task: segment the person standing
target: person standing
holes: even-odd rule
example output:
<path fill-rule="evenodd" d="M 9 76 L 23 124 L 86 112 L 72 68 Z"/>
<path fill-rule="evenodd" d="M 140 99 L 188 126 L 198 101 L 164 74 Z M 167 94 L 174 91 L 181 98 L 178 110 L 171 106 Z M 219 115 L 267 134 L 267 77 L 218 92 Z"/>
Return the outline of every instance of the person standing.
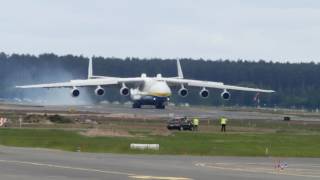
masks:
<path fill-rule="evenodd" d="M 195 118 L 193 120 L 193 127 L 194 125 L 193 129 L 194 131 L 198 131 L 199 121 L 199 119 Z"/>
<path fill-rule="evenodd" d="M 226 127 L 228 119 L 224 117 L 221 117 L 220 121 L 221 127 L 221 132 L 226 132 Z"/>

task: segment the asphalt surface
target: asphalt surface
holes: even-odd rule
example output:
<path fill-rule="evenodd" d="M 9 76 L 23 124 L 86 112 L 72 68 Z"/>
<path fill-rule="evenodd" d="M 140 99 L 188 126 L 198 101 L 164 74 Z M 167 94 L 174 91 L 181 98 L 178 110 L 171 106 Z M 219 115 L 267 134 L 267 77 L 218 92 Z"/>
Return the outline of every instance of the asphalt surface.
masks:
<path fill-rule="evenodd" d="M 207 180 L 228 180 L 233 179 L 242 180 L 263 180 L 267 179 L 276 180 L 297 180 L 320 179 L 320 159 L 312 158 L 259 158 L 237 157 L 206 157 L 184 156 L 162 156 L 140 155 L 127 155 L 101 154 L 74 152 L 66 152 L 53 150 L 6 147 L 0 146 L 0 180 L 42 180 L 46 179 L 63 180 L 77 179 L 77 180 L 100 179 L 120 180 L 129 179 L 180 180 L 189 180 L 194 179 Z M 284 164 L 288 165 L 282 169 L 280 168 L 275 168 L 280 160 Z"/>

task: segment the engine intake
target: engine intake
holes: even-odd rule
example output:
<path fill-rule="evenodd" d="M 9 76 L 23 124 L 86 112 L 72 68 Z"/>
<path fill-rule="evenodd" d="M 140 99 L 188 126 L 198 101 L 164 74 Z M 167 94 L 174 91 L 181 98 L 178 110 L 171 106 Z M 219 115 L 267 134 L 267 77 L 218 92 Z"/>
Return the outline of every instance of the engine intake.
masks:
<path fill-rule="evenodd" d="M 120 94 L 123 96 L 128 96 L 129 94 L 129 88 L 127 87 L 122 87 L 120 90 Z"/>
<path fill-rule="evenodd" d="M 224 90 L 221 94 L 222 99 L 227 100 L 229 100 L 231 98 L 231 94 L 226 90 Z"/>
<path fill-rule="evenodd" d="M 75 88 L 74 87 L 71 91 L 71 96 L 73 97 L 77 97 L 81 94 L 80 93 L 79 89 Z"/>
<path fill-rule="evenodd" d="M 200 97 L 204 98 L 208 98 L 209 96 L 209 91 L 207 89 L 203 88 L 199 93 Z"/>
<path fill-rule="evenodd" d="M 103 96 L 105 94 L 105 90 L 101 87 L 97 87 L 95 90 L 95 94 L 98 96 Z"/>
<path fill-rule="evenodd" d="M 182 97 L 186 97 L 188 94 L 188 90 L 185 88 L 181 88 L 178 92 L 178 94 Z"/>

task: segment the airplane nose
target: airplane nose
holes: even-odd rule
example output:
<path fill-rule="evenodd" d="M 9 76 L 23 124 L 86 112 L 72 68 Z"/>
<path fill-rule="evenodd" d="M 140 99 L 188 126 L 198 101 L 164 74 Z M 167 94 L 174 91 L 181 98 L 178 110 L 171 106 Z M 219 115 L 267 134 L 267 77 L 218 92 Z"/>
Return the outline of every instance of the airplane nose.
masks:
<path fill-rule="evenodd" d="M 169 86 L 168 87 L 167 83 L 163 82 L 158 82 L 156 83 L 151 87 L 150 91 L 151 95 L 161 97 L 166 97 L 171 96 L 171 90 Z"/>

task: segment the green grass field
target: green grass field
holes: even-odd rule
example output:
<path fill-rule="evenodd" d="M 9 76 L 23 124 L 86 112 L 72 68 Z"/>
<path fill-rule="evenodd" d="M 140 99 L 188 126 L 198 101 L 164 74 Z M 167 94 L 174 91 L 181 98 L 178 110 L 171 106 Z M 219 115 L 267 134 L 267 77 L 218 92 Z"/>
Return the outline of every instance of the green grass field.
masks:
<path fill-rule="evenodd" d="M 126 137 L 88 137 L 79 134 L 78 130 L 71 131 L 52 129 L 34 129 L 2 128 L 0 131 L 0 144 L 8 146 L 31 147 L 50 148 L 71 151 L 76 151 L 80 146 L 81 152 L 101 152 L 116 153 L 137 154 L 141 153 L 148 154 L 164 154 L 187 155 L 240 156 L 266 156 L 265 152 L 267 147 L 269 152 L 268 156 L 299 157 L 320 157 L 320 133 L 316 132 L 307 133 L 303 132 L 288 132 L 284 131 L 268 132 L 232 132 L 223 134 L 219 132 L 175 132 L 167 136 L 157 135 L 146 133 L 142 136 Z M 156 151 L 130 150 L 129 143 L 155 143 L 160 144 L 160 150 Z"/>

